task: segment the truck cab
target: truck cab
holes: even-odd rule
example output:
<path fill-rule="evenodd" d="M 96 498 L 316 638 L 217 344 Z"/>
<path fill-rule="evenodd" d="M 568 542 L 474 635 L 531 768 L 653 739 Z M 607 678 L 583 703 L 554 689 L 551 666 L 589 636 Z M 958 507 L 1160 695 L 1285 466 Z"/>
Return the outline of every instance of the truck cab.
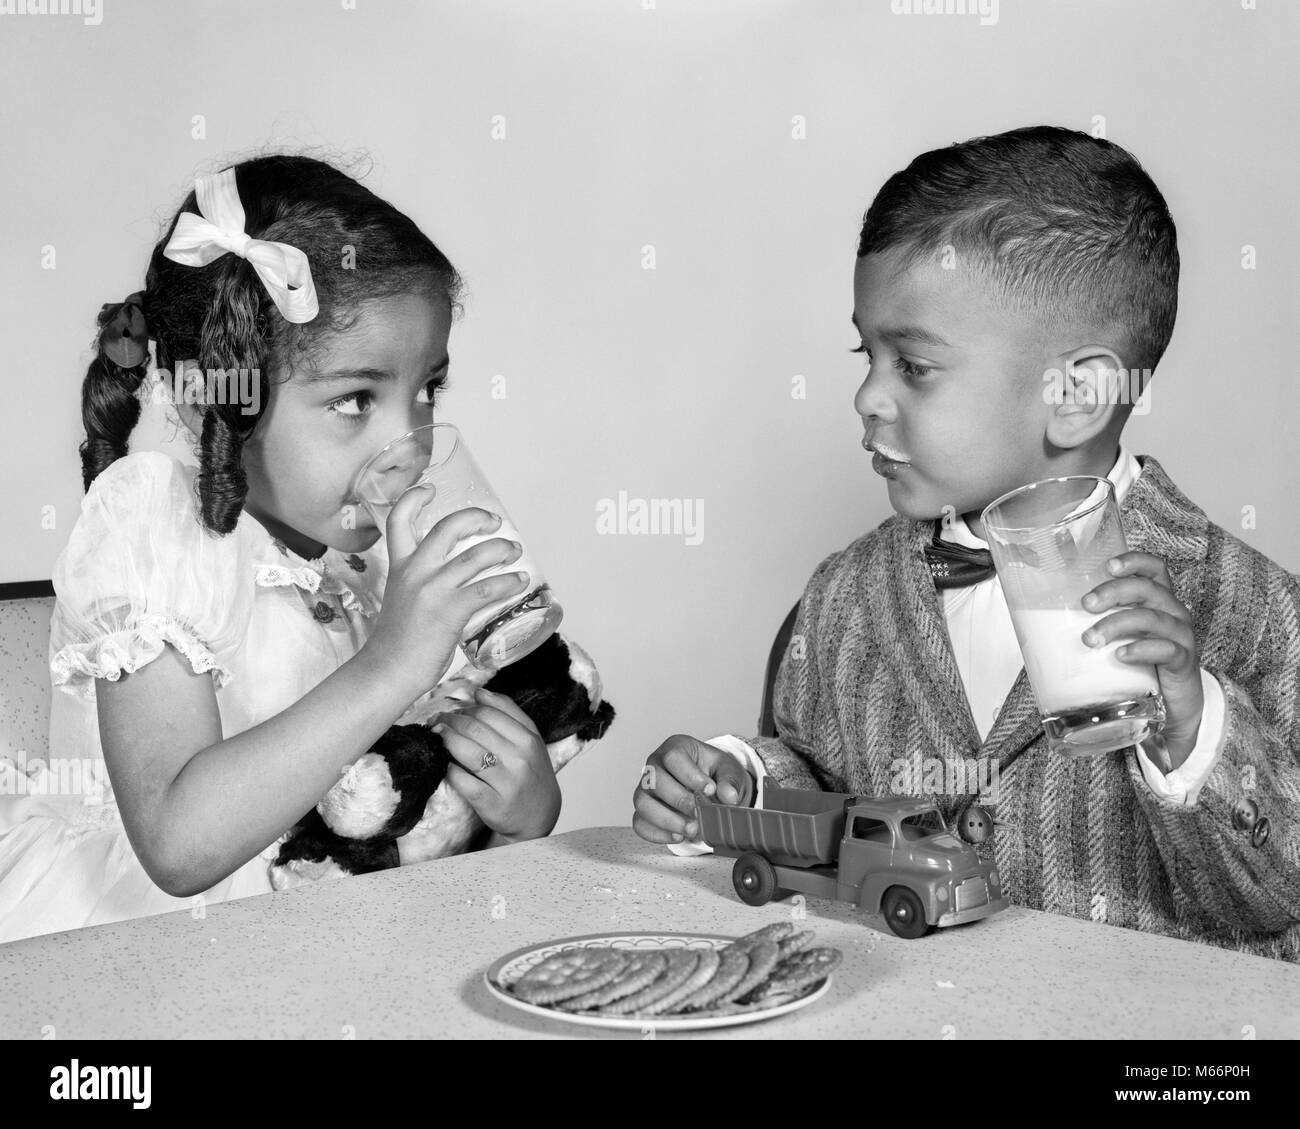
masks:
<path fill-rule="evenodd" d="M 837 863 L 838 897 L 884 917 L 892 930 L 902 936 L 919 936 L 933 926 L 946 927 L 985 917 L 1006 907 L 995 866 L 981 861 L 973 847 L 949 831 L 936 805 L 924 799 L 889 799 L 855 798 L 846 804 L 845 832 Z"/>

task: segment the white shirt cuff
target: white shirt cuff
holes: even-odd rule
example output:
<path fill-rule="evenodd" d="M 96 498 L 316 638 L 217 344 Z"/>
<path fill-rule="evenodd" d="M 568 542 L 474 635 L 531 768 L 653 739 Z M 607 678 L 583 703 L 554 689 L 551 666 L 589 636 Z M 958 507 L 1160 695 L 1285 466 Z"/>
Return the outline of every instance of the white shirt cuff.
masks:
<path fill-rule="evenodd" d="M 1220 683 L 1202 667 L 1200 671 L 1204 698 L 1203 713 L 1195 747 L 1183 764 L 1167 775 L 1152 763 L 1139 743 L 1136 747 L 1139 766 L 1148 785 L 1154 793 L 1173 802 L 1190 806 L 1197 802 L 1201 790 L 1221 755 L 1224 731 L 1225 699 Z"/>
<path fill-rule="evenodd" d="M 767 774 L 761 759 L 749 744 L 729 733 L 704 742 L 733 756 L 756 780 L 756 791 L 753 806 L 759 809 L 762 805 L 763 793 L 763 780 Z M 688 857 L 712 853 L 712 848 L 700 840 L 688 840 L 681 843 L 667 843 L 668 850 L 674 854 L 683 857 Z"/>

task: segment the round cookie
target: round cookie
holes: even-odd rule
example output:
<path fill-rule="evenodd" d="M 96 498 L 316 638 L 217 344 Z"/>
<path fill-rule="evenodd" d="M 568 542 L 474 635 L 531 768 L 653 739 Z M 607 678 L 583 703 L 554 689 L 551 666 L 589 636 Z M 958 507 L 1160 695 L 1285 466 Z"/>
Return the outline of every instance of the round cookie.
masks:
<path fill-rule="evenodd" d="M 613 981 L 625 967 L 629 959 L 628 954 L 609 948 L 579 948 L 565 950 L 547 958 L 526 972 L 511 986 L 511 990 L 526 1002 L 539 1005 L 548 1005 L 593 991 Z"/>
<path fill-rule="evenodd" d="M 679 1012 L 706 1007 L 741 982 L 748 970 L 750 962 L 748 953 L 743 951 L 738 952 L 729 947 L 721 951 L 719 968 L 714 976 L 695 992 L 678 1003 Z"/>
<path fill-rule="evenodd" d="M 770 940 L 761 940 L 748 950 L 749 966 L 741 980 L 731 989 L 716 999 L 716 1006 L 722 1006 L 738 999 L 756 988 L 765 981 L 778 962 L 778 953 L 777 944 Z"/>
<path fill-rule="evenodd" d="M 779 960 L 783 960 L 787 957 L 807 947 L 815 937 L 815 933 L 809 929 L 805 931 L 796 933 L 779 941 L 778 944 Z"/>
<path fill-rule="evenodd" d="M 795 953 L 779 963 L 766 983 L 743 998 L 746 1002 L 757 1002 L 779 995 L 789 993 L 822 980 L 841 963 L 842 955 L 839 950 L 831 948 L 817 948 Z"/>
<path fill-rule="evenodd" d="M 693 974 L 698 965 L 699 955 L 696 950 L 672 949 L 663 951 L 666 961 L 665 971 L 651 984 L 630 996 L 615 1001 L 597 1009 L 600 1014 L 621 1015 L 640 1013 L 648 1006 L 673 992 Z"/>
<path fill-rule="evenodd" d="M 788 937 L 795 932 L 793 924 L 787 921 L 771 923 L 755 931 L 738 938 L 731 944 L 730 948 L 735 951 L 748 951 L 763 941 L 769 941 L 778 942 Z"/>
<path fill-rule="evenodd" d="M 790 987 L 796 987 L 822 979 L 842 962 L 842 953 L 836 948 L 822 947 L 794 953 L 784 959 L 775 970 L 771 979 L 773 983 L 780 983 Z"/>
<path fill-rule="evenodd" d="M 600 1007 L 636 993 L 652 984 L 667 968 L 667 961 L 662 952 L 633 952 L 621 973 L 613 981 L 598 989 L 560 1002 L 555 1005 L 562 1010 L 576 1012 Z"/>
<path fill-rule="evenodd" d="M 716 948 L 698 949 L 698 961 L 695 971 L 680 985 L 667 995 L 642 1008 L 643 1013 L 649 1015 L 662 1014 L 671 1011 L 679 1011 L 681 1002 L 707 985 L 714 977 L 720 966 L 720 953 Z"/>

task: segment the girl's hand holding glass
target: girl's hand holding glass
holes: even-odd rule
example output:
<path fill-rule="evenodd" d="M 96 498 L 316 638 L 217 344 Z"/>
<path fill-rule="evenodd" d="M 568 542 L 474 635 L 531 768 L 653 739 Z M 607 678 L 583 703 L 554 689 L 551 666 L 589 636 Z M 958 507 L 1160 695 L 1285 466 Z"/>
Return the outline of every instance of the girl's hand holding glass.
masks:
<path fill-rule="evenodd" d="M 414 485 L 434 487 L 433 502 L 415 515 L 411 532 L 418 541 L 446 516 L 462 509 L 485 510 L 500 516 L 499 534 L 521 543 L 521 536 L 468 448 L 458 428 L 447 422 L 420 426 L 388 442 L 360 468 L 353 480 L 351 496 L 363 507 L 377 528 L 393 528 L 388 518 L 395 501 Z M 510 593 L 496 605 L 483 606 L 466 625 L 459 644 L 471 663 L 484 669 L 497 670 L 529 654 L 556 630 L 564 614 L 540 568 L 525 546 L 517 562 L 533 583 L 525 593 Z"/>
<path fill-rule="evenodd" d="M 436 685 L 449 668 L 465 628 L 472 618 L 504 598 L 526 591 L 530 579 L 526 573 L 512 572 L 485 577 L 480 574 L 517 560 L 522 553 L 518 542 L 489 535 L 502 524 L 499 516 L 477 508 L 461 509 L 443 518 L 418 543 L 411 525 L 419 511 L 433 499 L 433 488 L 422 486 L 408 489 L 391 508 L 386 529 L 389 551 L 389 572 L 382 607 L 363 651 L 385 668 L 387 677 L 406 687 L 412 701 Z M 466 536 L 490 536 L 448 560 L 448 555 Z"/>

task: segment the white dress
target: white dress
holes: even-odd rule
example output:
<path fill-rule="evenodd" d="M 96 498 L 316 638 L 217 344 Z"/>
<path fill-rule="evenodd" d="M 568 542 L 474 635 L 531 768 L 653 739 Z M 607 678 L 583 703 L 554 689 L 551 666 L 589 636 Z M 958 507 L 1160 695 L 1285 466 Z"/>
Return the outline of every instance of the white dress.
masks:
<path fill-rule="evenodd" d="M 126 836 L 103 764 L 95 700 L 95 678 L 114 680 L 151 662 L 170 642 L 197 673 L 211 672 L 224 739 L 257 725 L 295 703 L 360 649 L 379 610 L 388 567 L 382 540 L 366 553 L 346 555 L 331 549 L 315 561 L 297 556 L 245 511 L 232 534 L 217 538 L 198 523 L 194 469 L 165 454 L 141 451 L 122 458 L 101 473 L 83 499 L 80 516 L 52 572 L 56 598 L 51 625 L 50 664 L 53 683 L 49 764 L 16 765 L 0 757 L 0 942 L 271 891 L 268 866 L 276 844 L 194 899 L 171 897 L 155 886 L 140 864 Z"/>

